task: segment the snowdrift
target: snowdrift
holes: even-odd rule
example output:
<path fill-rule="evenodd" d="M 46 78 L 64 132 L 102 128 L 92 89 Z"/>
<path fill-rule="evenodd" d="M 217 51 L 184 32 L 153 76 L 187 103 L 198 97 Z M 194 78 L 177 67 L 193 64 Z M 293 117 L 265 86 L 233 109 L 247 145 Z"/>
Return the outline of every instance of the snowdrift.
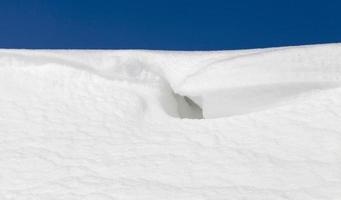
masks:
<path fill-rule="evenodd" d="M 341 195 L 341 44 L 305 46 L 231 51 L 186 52 L 129 50 L 111 51 L 89 50 L 0 50 L 0 199 L 208 199 L 339 199 Z"/>

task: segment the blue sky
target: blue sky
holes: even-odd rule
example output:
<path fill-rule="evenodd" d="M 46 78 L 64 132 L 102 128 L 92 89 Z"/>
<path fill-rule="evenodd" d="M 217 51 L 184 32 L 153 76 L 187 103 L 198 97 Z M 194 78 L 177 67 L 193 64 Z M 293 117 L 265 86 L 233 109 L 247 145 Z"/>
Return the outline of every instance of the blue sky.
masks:
<path fill-rule="evenodd" d="M 126 0 L 0 0 L 0 48 L 29 48 L 68 49 L 72 48 L 83 49 L 152 49 L 175 50 L 213 50 L 251 48 L 323 43 L 341 42 L 341 1 L 331 0 L 318 1 L 310 0 L 291 0 L 279 1 L 255 0 L 251 1 L 237 0 L 203 0 L 139 0 L 134 1 Z"/>

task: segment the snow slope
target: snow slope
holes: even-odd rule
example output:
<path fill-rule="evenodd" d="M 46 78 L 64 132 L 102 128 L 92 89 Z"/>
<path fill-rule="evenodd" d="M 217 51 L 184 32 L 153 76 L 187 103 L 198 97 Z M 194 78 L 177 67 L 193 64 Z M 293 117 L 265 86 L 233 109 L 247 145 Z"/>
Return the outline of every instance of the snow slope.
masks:
<path fill-rule="evenodd" d="M 0 50 L 0 199 L 8 200 L 17 199 L 90 199 L 103 200 L 130 199 L 184 199 L 189 200 L 272 199 L 341 199 L 341 44 L 230 51 L 196 52 L 146 51 L 125 50 L 117 51 L 71 50 Z"/>

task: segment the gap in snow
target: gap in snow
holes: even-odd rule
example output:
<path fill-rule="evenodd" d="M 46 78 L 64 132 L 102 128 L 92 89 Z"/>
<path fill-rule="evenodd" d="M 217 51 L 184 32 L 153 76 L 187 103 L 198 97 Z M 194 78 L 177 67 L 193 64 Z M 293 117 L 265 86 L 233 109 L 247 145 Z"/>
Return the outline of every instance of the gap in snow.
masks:
<path fill-rule="evenodd" d="M 175 98 L 177 102 L 177 107 L 179 115 L 181 118 L 190 119 L 203 119 L 203 113 L 202 108 L 193 101 L 188 97 L 186 96 L 182 96 L 175 93 L 174 94 Z"/>
<path fill-rule="evenodd" d="M 158 101 L 160 102 L 162 111 L 172 118 L 187 119 L 203 119 L 203 112 L 202 108 L 189 97 L 178 94 L 171 89 L 173 88 L 167 86 L 167 87 L 163 88 L 162 93 L 164 93 Z"/>

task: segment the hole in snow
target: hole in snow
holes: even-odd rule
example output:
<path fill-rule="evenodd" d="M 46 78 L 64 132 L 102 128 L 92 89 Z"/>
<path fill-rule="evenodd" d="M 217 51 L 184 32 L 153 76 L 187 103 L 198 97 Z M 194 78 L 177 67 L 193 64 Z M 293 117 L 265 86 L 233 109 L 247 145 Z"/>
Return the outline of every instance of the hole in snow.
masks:
<path fill-rule="evenodd" d="M 203 112 L 200 106 L 198 105 L 188 97 L 184 96 L 181 96 L 177 94 L 174 94 L 175 97 L 177 102 L 177 107 L 179 115 L 181 118 L 194 119 L 203 119 Z"/>

